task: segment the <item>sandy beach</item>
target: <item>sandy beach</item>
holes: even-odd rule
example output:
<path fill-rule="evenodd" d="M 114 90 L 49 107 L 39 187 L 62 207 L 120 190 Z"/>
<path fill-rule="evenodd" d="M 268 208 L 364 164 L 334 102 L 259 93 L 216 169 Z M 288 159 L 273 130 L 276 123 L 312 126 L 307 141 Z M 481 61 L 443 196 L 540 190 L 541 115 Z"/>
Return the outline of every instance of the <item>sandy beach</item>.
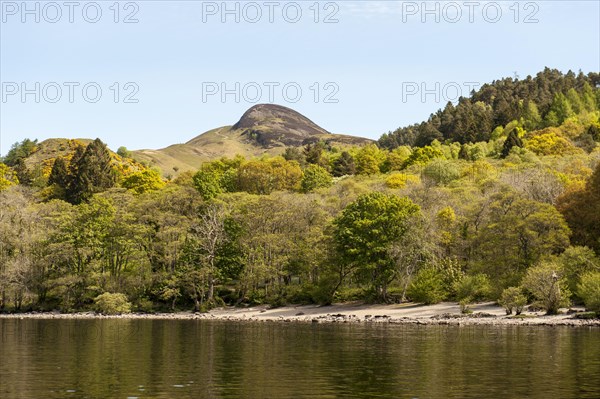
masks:
<path fill-rule="evenodd" d="M 542 312 L 524 311 L 521 316 L 507 316 L 503 308 L 496 305 L 492 302 L 475 304 L 469 308 L 474 312 L 467 315 L 461 314 L 459 304 L 451 302 L 445 302 L 434 305 L 426 305 L 410 303 L 403 304 L 379 305 L 356 303 L 335 304 L 328 306 L 306 305 L 271 308 L 267 306 L 258 306 L 243 308 L 226 307 L 214 309 L 207 313 L 178 312 L 174 313 L 154 313 L 150 314 L 134 313 L 119 315 L 103 315 L 92 312 L 74 313 L 42 312 L 0 314 L 0 318 L 23 319 L 82 319 L 105 318 L 140 319 L 163 319 L 186 320 L 190 319 L 231 321 L 240 322 L 293 322 L 316 323 L 374 323 L 440 325 L 513 325 L 566 326 L 593 326 L 600 327 L 600 319 L 576 319 L 573 313 L 564 308 L 559 315 L 547 316 Z M 582 312 L 583 308 L 574 308 L 574 312 Z"/>

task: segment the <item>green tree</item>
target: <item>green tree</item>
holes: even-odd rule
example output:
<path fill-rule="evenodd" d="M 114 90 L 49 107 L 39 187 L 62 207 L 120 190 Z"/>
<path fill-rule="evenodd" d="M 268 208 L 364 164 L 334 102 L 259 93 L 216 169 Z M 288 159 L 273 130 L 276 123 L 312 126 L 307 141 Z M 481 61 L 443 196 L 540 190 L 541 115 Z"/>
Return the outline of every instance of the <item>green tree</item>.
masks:
<path fill-rule="evenodd" d="M 64 189 L 66 189 L 68 184 L 69 178 L 67 164 L 62 156 L 55 159 L 52 167 L 51 172 L 48 179 L 48 185 L 52 185 L 55 184 Z"/>
<path fill-rule="evenodd" d="M 294 161 L 299 162 L 297 163 L 303 167 L 304 167 L 306 163 L 306 159 L 305 156 L 301 150 L 296 147 L 287 147 L 284 152 L 283 157 L 288 161 Z"/>
<path fill-rule="evenodd" d="M 560 307 L 568 306 L 570 302 L 569 300 L 570 294 L 561 270 L 560 266 L 552 262 L 543 262 L 529 269 L 523 280 L 523 287 L 532 294 L 537 301 L 537 305 L 546 310 L 548 314 L 557 314 Z"/>
<path fill-rule="evenodd" d="M 418 215 L 411 218 L 407 225 L 408 227 L 404 234 L 390 246 L 389 253 L 396 265 L 396 274 L 398 275 L 402 290 L 400 301 L 405 301 L 408 289 L 413 280 L 414 276 L 421 270 L 431 265 L 438 254 L 438 250 L 437 243 L 431 240 L 430 233 L 426 228 L 426 224 L 424 218 Z"/>
<path fill-rule="evenodd" d="M 507 138 L 504 143 L 501 154 L 501 158 L 506 158 L 510 153 L 513 147 L 517 147 L 521 148 L 523 147 L 523 143 L 518 133 L 517 129 L 513 129 L 509 134 Z"/>
<path fill-rule="evenodd" d="M 597 254 L 600 254 L 600 164 L 598 164 L 592 175 L 587 182 L 584 190 L 569 191 L 562 195 L 558 200 L 557 207 L 564 216 L 572 231 L 572 243 L 579 245 L 586 246 L 595 250 Z"/>
<path fill-rule="evenodd" d="M 538 107 L 536 105 L 534 101 L 526 101 L 523 112 L 523 125 L 524 129 L 528 131 L 532 131 L 541 127 L 542 118 L 539 113 Z"/>
<path fill-rule="evenodd" d="M 216 304 L 215 299 L 215 286 L 222 281 L 224 276 L 223 271 L 218 266 L 218 257 L 219 251 L 229 239 L 226 226 L 228 216 L 228 212 L 224 205 L 219 203 L 210 203 L 203 209 L 191 226 L 191 233 L 187 245 L 187 252 L 184 256 L 185 262 L 184 277 L 183 279 L 194 302 L 194 311 L 200 311 L 204 306 L 212 307 Z"/>
<path fill-rule="evenodd" d="M 585 305 L 588 310 L 596 312 L 598 314 L 600 314 L 600 272 L 592 272 L 586 274 L 582 276 L 580 284 L 578 286 L 578 294 L 583 300 Z"/>
<path fill-rule="evenodd" d="M 328 187 L 332 185 L 333 181 L 332 177 L 327 170 L 318 165 L 310 164 L 303 172 L 303 176 L 301 182 L 301 191 L 305 193 L 310 192 L 316 189 Z"/>
<path fill-rule="evenodd" d="M 439 149 L 429 146 L 421 148 L 415 148 L 411 154 L 406 160 L 403 165 L 403 169 L 413 165 L 423 165 L 435 158 L 443 158 L 443 153 Z"/>
<path fill-rule="evenodd" d="M 355 157 L 357 174 L 365 175 L 369 175 L 376 174 L 380 172 L 380 166 L 385 159 L 385 154 L 374 144 L 370 144 L 365 146 L 364 146 L 356 153 Z"/>
<path fill-rule="evenodd" d="M 325 162 L 323 158 L 323 152 L 326 148 L 326 144 L 321 141 L 305 145 L 303 152 L 306 163 L 324 166 Z"/>
<path fill-rule="evenodd" d="M 138 194 L 142 194 L 147 192 L 159 190 L 165 186 L 165 183 L 157 171 L 150 169 L 146 169 L 134 173 L 124 178 L 120 185 Z"/>
<path fill-rule="evenodd" d="M 460 178 L 460 171 L 455 163 L 453 162 L 442 159 L 434 159 L 424 167 L 422 174 L 425 178 L 437 185 L 446 185 Z"/>
<path fill-rule="evenodd" d="M 49 199 L 57 199 L 66 200 L 66 191 L 69 185 L 70 179 L 68 171 L 68 167 L 67 163 L 63 157 L 57 157 L 54 162 L 47 182 L 48 189 L 47 193 Z"/>
<path fill-rule="evenodd" d="M 246 162 L 239 168 L 237 177 L 239 190 L 254 194 L 268 195 L 274 191 L 285 190 L 293 190 L 298 189 L 302 176 L 302 171 L 298 163 L 294 161 L 287 161 L 281 157 L 277 157 L 266 160 L 258 160 Z"/>
<path fill-rule="evenodd" d="M 122 157 L 124 158 L 128 158 L 131 156 L 131 152 L 124 146 L 122 146 L 117 149 L 117 154 Z"/>
<path fill-rule="evenodd" d="M 365 280 L 369 281 L 377 300 L 387 301 L 387 286 L 396 277 L 394 260 L 390 253 L 391 244 L 401 238 L 408 228 L 407 223 L 410 217 L 419 213 L 421 209 L 408 198 L 375 192 L 362 195 L 355 201 L 348 205 L 334 221 L 334 237 L 340 256 L 340 261 L 354 268 Z"/>
<path fill-rule="evenodd" d="M 86 150 L 86 147 L 78 143 L 76 144 L 72 157 L 68 164 L 68 180 L 66 188 L 66 199 L 73 204 L 72 199 L 75 195 L 77 182 L 75 177 L 79 175 L 79 166 L 82 158 Z"/>
<path fill-rule="evenodd" d="M 467 303 L 488 299 L 492 291 L 491 287 L 491 283 L 487 275 L 479 273 L 477 274 L 467 275 L 455 283 L 454 290 L 458 300 Z"/>
<path fill-rule="evenodd" d="M 430 266 L 420 270 L 408 288 L 408 295 L 411 300 L 415 302 L 420 302 L 426 304 L 433 304 L 441 302 L 447 297 L 448 293 L 444 287 L 444 281 L 442 273 L 437 268 Z"/>
<path fill-rule="evenodd" d="M 525 199 L 507 189 L 491 197 L 491 201 L 487 206 L 487 215 L 485 224 L 479 226 L 473 249 L 480 271 L 488 275 L 496 284 L 495 288 L 499 289 L 503 287 L 516 286 L 520 277 L 530 266 L 539 261 L 542 257 L 562 252 L 569 244 L 569 229 L 561 215 L 553 206 Z M 485 217 L 479 213 L 479 218 Z"/>
<path fill-rule="evenodd" d="M 121 293 L 113 293 L 105 292 L 94 299 L 95 306 L 95 310 L 99 313 L 107 315 L 113 315 L 127 313 L 131 313 L 131 303 L 128 302 L 127 296 Z"/>
<path fill-rule="evenodd" d="M 512 314 L 514 308 L 516 315 L 520 315 L 524 307 L 527 303 L 527 298 L 523 294 L 521 289 L 517 287 L 509 287 L 504 290 L 499 300 L 499 304 L 505 308 L 507 316 L 508 315 Z"/>
<path fill-rule="evenodd" d="M 76 204 L 89 200 L 93 194 L 101 192 L 113 187 L 116 183 L 117 177 L 115 168 L 113 166 L 110 153 L 106 146 L 100 139 L 96 139 L 87 146 L 81 157 L 77 157 L 77 152 L 70 163 L 75 163 L 71 173 L 72 179 L 67 191 L 67 198 L 71 203 Z"/>
<path fill-rule="evenodd" d="M 570 88 L 567 92 L 566 97 L 569 104 L 572 110 L 573 114 L 578 114 L 583 111 L 585 110 L 584 104 L 583 103 L 579 94 L 575 89 L 576 88 Z"/>
<path fill-rule="evenodd" d="M 221 184 L 221 179 L 223 175 L 223 172 L 220 168 L 216 167 L 212 164 L 204 164 L 193 177 L 193 182 L 194 186 L 205 200 L 210 200 L 225 191 Z"/>
<path fill-rule="evenodd" d="M 32 186 L 34 179 L 34 175 L 30 169 L 27 165 L 24 158 L 18 158 L 15 165 L 14 164 L 13 169 L 20 184 L 30 186 Z"/>
<path fill-rule="evenodd" d="M 89 202 L 63 209 L 51 216 L 49 222 L 56 226 L 49 237 L 47 250 L 48 254 L 48 261 L 53 265 L 54 273 L 48 283 L 52 288 L 50 295 L 60 299 L 63 310 L 79 309 L 85 304 L 92 301 L 95 296 L 102 293 L 87 289 L 92 283 L 96 273 L 103 273 L 101 260 L 105 249 L 105 241 L 110 233 L 110 229 L 114 222 L 115 208 L 109 199 L 94 196 Z"/>
<path fill-rule="evenodd" d="M 24 159 L 28 157 L 37 150 L 37 140 L 24 139 L 23 141 L 15 143 L 11 146 L 11 148 L 3 160 L 3 164 L 4 163 L 9 166 L 14 167 L 17 165 L 18 161 Z"/>
<path fill-rule="evenodd" d="M 583 275 L 592 272 L 600 272 L 600 258 L 598 258 L 593 250 L 587 247 L 575 246 L 569 246 L 563 253 L 558 256 L 556 260 L 561 266 L 569 288 L 571 292 L 576 293 L 578 292 L 577 287 L 580 282 Z"/>
<path fill-rule="evenodd" d="M 44 283 L 44 275 L 42 271 L 45 266 L 42 242 L 46 239 L 39 214 L 29 190 L 17 186 L 0 192 L 0 310 L 12 303 L 13 309 L 18 310 L 25 304 L 33 305 L 36 299 L 43 299 L 40 295 L 36 298 L 35 294 L 39 292 L 38 288 L 39 284 Z"/>
<path fill-rule="evenodd" d="M 400 146 L 391 151 L 386 154 L 386 158 L 381 167 L 381 172 L 385 173 L 402 170 L 404 163 L 411 154 L 411 150 L 410 147 L 404 146 Z"/>
<path fill-rule="evenodd" d="M 570 117 L 576 115 L 568 99 L 564 94 L 559 92 L 560 93 L 555 94 L 553 101 L 551 105 L 548 113 L 546 116 L 546 126 L 557 126 L 561 124 Z"/>
<path fill-rule="evenodd" d="M 339 157 L 334 160 L 333 165 L 332 172 L 332 176 L 339 177 L 347 175 L 354 175 L 356 172 L 356 167 L 354 158 L 348 151 L 343 151 Z"/>

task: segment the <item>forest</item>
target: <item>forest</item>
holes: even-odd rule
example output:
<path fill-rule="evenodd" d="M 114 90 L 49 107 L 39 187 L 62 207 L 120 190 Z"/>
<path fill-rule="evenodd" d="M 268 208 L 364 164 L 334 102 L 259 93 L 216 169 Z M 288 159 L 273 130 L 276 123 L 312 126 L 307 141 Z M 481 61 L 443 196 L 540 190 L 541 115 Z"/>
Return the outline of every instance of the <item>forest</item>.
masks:
<path fill-rule="evenodd" d="M 69 139 L 70 153 L 33 166 L 31 161 L 43 143 L 28 139 L 15 143 L 0 164 L 0 311 L 58 310 L 64 312 L 95 310 L 106 313 L 205 310 L 222 305 L 287 304 L 362 301 L 377 303 L 458 301 L 466 313 L 471 303 L 486 300 L 497 301 L 509 311 L 519 314 L 527 303 L 551 314 L 574 303 L 600 313 L 600 75 L 545 70 L 532 77 L 494 81 L 455 104 L 450 103 L 425 121 L 384 134 L 376 144 L 340 148 L 321 141 L 286 149 L 282 156 L 247 159 L 241 156 L 217 159 L 167 181 L 156 168 L 133 160 L 124 148 L 113 154 L 100 139 L 84 142 Z"/>

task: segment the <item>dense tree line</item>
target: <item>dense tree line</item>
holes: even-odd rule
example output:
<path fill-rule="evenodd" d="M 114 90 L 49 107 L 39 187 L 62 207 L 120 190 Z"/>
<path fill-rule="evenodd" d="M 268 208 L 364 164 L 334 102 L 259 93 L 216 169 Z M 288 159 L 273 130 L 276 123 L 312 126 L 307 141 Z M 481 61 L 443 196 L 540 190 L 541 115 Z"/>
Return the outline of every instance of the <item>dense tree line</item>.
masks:
<path fill-rule="evenodd" d="M 431 115 L 428 120 L 384 134 L 379 140 L 379 145 L 390 150 L 402 145 L 417 146 L 427 146 L 434 140 L 473 143 L 497 138 L 501 128 L 514 121 L 527 131 L 531 131 L 549 127 L 557 127 L 570 118 L 584 111 L 592 112 L 598 109 L 600 102 L 600 75 L 595 72 L 586 75 L 582 73 L 576 74 L 570 71 L 564 74 L 557 70 L 547 68 L 533 77 L 529 76 L 524 79 L 507 78 L 485 84 L 469 97 L 461 97 L 456 104 L 449 103 L 442 109 Z M 587 140 L 586 135 L 581 140 Z"/>
<path fill-rule="evenodd" d="M 43 143 L 27 140 L 14 146 L 0 170 L 0 310 L 53 309 L 69 311 L 95 308 L 104 311 L 204 310 L 220 304 L 328 303 L 347 300 L 436 302 L 444 300 L 459 300 L 465 312 L 473 301 L 492 299 L 519 313 L 529 302 L 552 313 L 574 301 L 600 312 L 600 180 L 599 111 L 582 106 L 557 125 L 545 126 L 543 121 L 554 105 L 553 99 L 541 108 L 541 125 L 535 127 L 508 117 L 488 140 L 468 143 L 434 140 L 421 147 L 402 145 L 389 149 L 373 146 L 337 148 L 319 141 L 300 148 L 288 148 L 282 156 L 247 159 L 240 156 L 214 160 L 166 182 L 156 170 L 130 166 L 98 140 L 75 146 L 69 154 L 55 158 L 41 177 L 20 181 L 18 165 L 27 165 Z M 581 78 L 568 75 L 533 85 L 553 98 L 556 86 L 567 90 L 568 105 L 573 109 L 569 83 Z M 474 96 L 485 94 L 500 84 L 493 84 Z M 581 84 L 596 83 L 592 73 Z M 490 127 L 501 120 L 492 115 Z"/>
<path fill-rule="evenodd" d="M 534 154 L 511 155 L 507 160 L 482 159 L 474 161 L 436 157 L 395 172 L 333 178 L 324 166 L 318 168 L 328 174 L 327 183 L 308 191 L 302 181 L 308 176 L 312 180 L 315 164 L 309 164 L 296 176 L 297 161 L 224 159 L 206 165 L 190 179 L 184 175 L 163 187 L 140 190 L 116 185 L 74 205 L 61 199 L 40 199 L 40 189 L 14 184 L 0 191 L 0 252 L 0 306 L 5 309 L 40 309 L 83 310 L 110 299 L 104 294 L 121 295 L 127 306 L 118 308 L 148 311 L 163 309 L 205 309 L 220 303 L 328 303 L 332 301 L 358 299 L 377 301 L 413 300 L 429 303 L 451 298 L 467 303 L 488 298 L 518 303 L 521 294 L 527 303 L 534 299 L 534 281 L 522 289 L 523 282 L 550 279 L 553 273 L 560 273 L 563 296 L 570 290 L 573 301 L 583 300 L 578 287 L 596 277 L 600 267 L 597 251 L 599 240 L 596 217 L 600 199 L 596 192 L 600 166 L 591 174 L 591 165 L 598 165 L 599 151 L 590 154 L 565 155 L 557 165 L 555 157 L 536 158 Z M 276 174 L 283 173 L 291 182 L 267 193 L 257 185 L 225 186 L 218 180 L 229 173 L 237 182 L 260 163 L 273 182 L 287 181 Z M 217 190 L 207 190 L 205 175 L 219 166 Z M 552 192 L 544 185 L 532 186 L 531 181 L 558 184 Z M 567 180 L 553 181 L 554 174 L 563 174 Z M 450 150 L 443 145 L 438 151 L 442 154 Z M 571 170 L 579 162 L 581 170 Z"/>

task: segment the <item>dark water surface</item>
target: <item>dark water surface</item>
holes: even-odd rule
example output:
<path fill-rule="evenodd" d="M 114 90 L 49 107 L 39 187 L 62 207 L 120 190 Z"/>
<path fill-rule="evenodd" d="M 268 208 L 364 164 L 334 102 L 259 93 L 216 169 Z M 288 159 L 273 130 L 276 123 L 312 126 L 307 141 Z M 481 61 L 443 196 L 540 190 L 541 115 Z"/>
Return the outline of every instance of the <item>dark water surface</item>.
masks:
<path fill-rule="evenodd" d="M 0 319 L 0 398 L 323 398 L 600 398 L 600 328 L 545 327 L 466 327 L 338 324 L 242 323 L 195 320 L 26 320 Z"/>

